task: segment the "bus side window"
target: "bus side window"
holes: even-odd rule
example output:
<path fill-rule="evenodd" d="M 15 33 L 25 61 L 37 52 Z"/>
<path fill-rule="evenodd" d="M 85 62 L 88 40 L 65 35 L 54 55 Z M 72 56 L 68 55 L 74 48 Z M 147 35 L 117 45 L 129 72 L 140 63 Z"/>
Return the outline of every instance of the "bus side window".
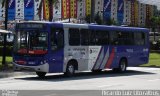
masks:
<path fill-rule="evenodd" d="M 81 45 L 89 45 L 89 31 L 86 29 L 82 29 L 80 30 L 81 34 Z"/>
<path fill-rule="evenodd" d="M 96 41 L 95 43 L 95 31 L 94 30 L 90 30 L 89 33 L 89 45 L 92 45 L 90 46 L 95 45 Z"/>
<path fill-rule="evenodd" d="M 145 33 L 141 33 L 143 32 L 139 33 L 134 33 L 135 45 L 145 45 L 146 37 Z"/>
<path fill-rule="evenodd" d="M 108 45 L 109 43 L 109 35 L 107 31 L 99 30 L 97 30 L 96 33 L 96 45 Z"/>
<path fill-rule="evenodd" d="M 114 32 L 110 32 L 110 40 L 112 45 L 118 45 L 118 36 L 117 32 L 113 31 Z"/>
<path fill-rule="evenodd" d="M 79 29 L 69 29 L 69 45 L 73 46 L 78 45 L 80 45 L 80 34 Z"/>
<path fill-rule="evenodd" d="M 51 33 L 51 48 L 52 50 L 56 50 L 62 48 L 64 45 L 64 30 L 62 29 L 53 29 Z"/>

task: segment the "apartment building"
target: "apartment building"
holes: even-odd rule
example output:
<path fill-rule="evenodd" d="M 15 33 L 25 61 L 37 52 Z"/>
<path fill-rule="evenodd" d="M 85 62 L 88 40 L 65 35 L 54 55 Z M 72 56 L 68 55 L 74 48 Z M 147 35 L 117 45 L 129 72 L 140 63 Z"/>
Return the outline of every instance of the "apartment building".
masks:
<path fill-rule="evenodd" d="M 3 6 L 2 8 L 2 0 L 0 2 L 0 21 L 4 21 L 5 19 L 5 7 Z"/>
<path fill-rule="evenodd" d="M 130 25 L 131 23 L 131 0 L 124 0 L 124 15 L 123 24 L 126 25 Z"/>
<path fill-rule="evenodd" d="M 85 0 L 78 0 L 77 3 L 77 19 L 81 19 L 85 18 L 86 14 L 86 9 L 85 11 L 86 7 L 86 5 L 85 7 L 86 3 Z"/>
<path fill-rule="evenodd" d="M 111 19 L 116 22 L 118 21 L 117 16 L 118 3 L 118 0 L 111 0 Z"/>
<path fill-rule="evenodd" d="M 144 27 L 146 22 L 145 23 L 146 19 L 146 4 L 140 3 L 138 5 L 138 26 Z"/>

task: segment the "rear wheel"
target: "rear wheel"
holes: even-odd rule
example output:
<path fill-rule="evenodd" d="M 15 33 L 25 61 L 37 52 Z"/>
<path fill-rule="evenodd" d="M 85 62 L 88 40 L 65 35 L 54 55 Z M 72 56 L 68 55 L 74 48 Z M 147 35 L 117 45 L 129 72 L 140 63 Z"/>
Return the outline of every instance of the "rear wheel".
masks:
<path fill-rule="evenodd" d="M 127 67 L 127 63 L 126 59 L 122 59 L 121 61 L 120 59 L 119 66 L 118 68 L 114 68 L 113 71 L 118 72 L 125 72 Z"/>
<path fill-rule="evenodd" d="M 127 67 L 127 61 L 124 59 L 123 58 L 120 62 L 119 67 L 119 71 L 121 72 L 125 72 Z"/>
<path fill-rule="evenodd" d="M 75 73 L 75 68 L 74 64 L 70 63 L 67 65 L 66 72 L 64 74 L 69 77 L 73 76 Z"/>
<path fill-rule="evenodd" d="M 35 73 L 39 76 L 37 77 L 44 78 L 46 74 L 46 72 L 37 72 Z"/>

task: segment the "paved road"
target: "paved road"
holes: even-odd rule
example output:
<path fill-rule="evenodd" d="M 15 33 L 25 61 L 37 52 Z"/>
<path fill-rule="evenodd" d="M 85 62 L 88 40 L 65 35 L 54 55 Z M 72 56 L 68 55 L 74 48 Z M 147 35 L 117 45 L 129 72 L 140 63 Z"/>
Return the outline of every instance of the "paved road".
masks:
<path fill-rule="evenodd" d="M 128 90 L 160 90 L 160 68 L 155 68 L 135 67 L 130 67 L 127 72 L 122 74 L 120 73 L 115 73 L 111 71 L 106 71 L 99 73 L 84 72 L 75 74 L 75 77 L 70 77 L 72 78 L 65 77 L 61 74 L 48 74 L 46 78 L 42 79 L 40 79 L 35 75 L 31 75 L 19 76 L 7 78 L 0 79 L 0 90 L 115 90 L 113 89 L 120 90 L 118 89 L 123 90 L 123 89 Z M 51 94 L 53 95 L 48 95 L 50 96 L 55 95 Z"/>
<path fill-rule="evenodd" d="M 130 67 L 127 72 L 122 74 L 120 73 L 114 73 L 111 71 L 106 71 L 99 73 L 93 73 L 89 72 L 77 73 L 75 77 L 70 77 L 72 78 L 65 77 L 61 74 L 48 74 L 46 78 L 42 79 L 40 79 L 35 75 L 29 75 L 13 77 L 8 78 L 0 79 L 0 89 L 19 90 L 67 90 L 89 90 L 116 89 L 155 89 L 160 90 L 160 68 L 153 68 L 135 67 Z"/>

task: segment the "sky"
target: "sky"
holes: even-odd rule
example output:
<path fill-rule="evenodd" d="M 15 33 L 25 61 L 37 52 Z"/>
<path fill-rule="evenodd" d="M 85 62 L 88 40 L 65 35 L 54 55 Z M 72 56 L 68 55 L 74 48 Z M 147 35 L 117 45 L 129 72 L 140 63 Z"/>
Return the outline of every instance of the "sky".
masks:
<path fill-rule="evenodd" d="M 157 5 L 157 6 L 160 11 L 160 0 L 138 0 L 141 2 L 146 4 L 150 4 Z"/>

